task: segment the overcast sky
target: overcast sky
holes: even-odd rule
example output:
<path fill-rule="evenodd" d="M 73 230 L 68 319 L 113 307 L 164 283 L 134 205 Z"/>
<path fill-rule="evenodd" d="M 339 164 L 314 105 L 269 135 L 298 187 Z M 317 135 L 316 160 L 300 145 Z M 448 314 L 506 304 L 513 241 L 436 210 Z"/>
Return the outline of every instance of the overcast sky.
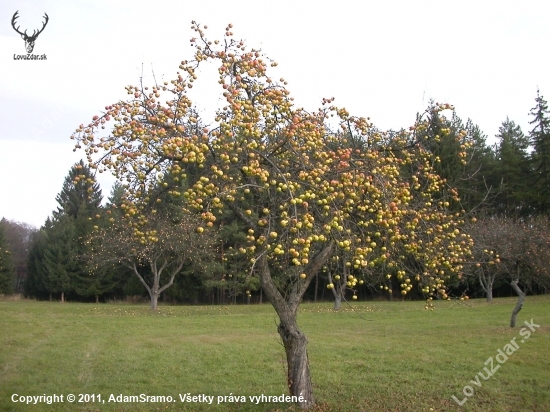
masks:
<path fill-rule="evenodd" d="M 537 87 L 543 96 L 550 97 L 549 23 L 550 1 L 428 0 L 303 1 L 299 0 L 255 1 L 122 1 L 112 0 L 74 1 L 23 1 L 1 0 L 0 12 L 0 216 L 40 227 L 56 207 L 55 199 L 71 166 L 83 156 L 83 152 L 73 153 L 70 135 L 79 124 L 89 122 L 104 106 L 126 98 L 124 86 L 138 83 L 143 65 L 146 82 L 151 81 L 151 69 L 159 80 L 174 79 L 180 60 L 192 58 L 190 21 L 196 20 L 209 26 L 209 37 L 221 39 L 227 24 L 232 23 L 235 36 L 246 40 L 249 46 L 260 48 L 279 64 L 276 78 L 283 76 L 297 104 L 311 110 L 317 109 L 323 97 L 336 97 L 335 104 L 346 107 L 353 115 L 368 117 L 382 130 L 412 126 L 417 112 L 425 110 L 430 99 L 453 104 L 463 119 L 471 118 L 492 139 L 508 115 L 527 133 L 530 129 L 528 112 L 534 106 Z M 42 26 L 44 12 L 49 15 L 49 23 L 36 40 L 34 55 L 47 54 L 46 61 L 14 60 L 14 55 L 26 53 L 23 40 L 11 27 L 12 15 L 19 9 L 17 25 L 30 34 Z M 206 115 L 218 105 L 218 96 L 203 85 L 196 102 Z M 100 183 L 106 198 L 113 180 L 102 176 Z M 217 83 L 215 75 L 202 82 Z"/>

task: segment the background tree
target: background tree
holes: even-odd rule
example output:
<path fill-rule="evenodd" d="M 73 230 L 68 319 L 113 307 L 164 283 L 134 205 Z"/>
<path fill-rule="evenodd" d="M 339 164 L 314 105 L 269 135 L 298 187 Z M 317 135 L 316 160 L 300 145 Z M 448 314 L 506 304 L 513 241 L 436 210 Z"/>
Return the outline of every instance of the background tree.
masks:
<path fill-rule="evenodd" d="M 66 215 L 61 215 L 48 226 L 44 232 L 45 242 L 43 261 L 45 269 L 45 276 L 44 283 L 50 293 L 60 293 L 60 302 L 64 302 L 66 294 L 74 291 L 76 275 L 80 269 L 79 265 L 74 222 L 72 218 Z"/>
<path fill-rule="evenodd" d="M 528 148 L 529 148 L 529 139 L 522 133 L 521 128 L 512 121 L 507 118 L 499 128 L 499 133 L 495 136 L 499 139 L 496 146 L 496 173 L 497 180 L 496 184 L 499 189 L 492 202 L 495 206 L 495 212 L 501 215 L 510 217 L 527 215 L 532 211 L 529 205 L 533 198 L 532 190 L 530 190 L 533 176 L 530 168 Z"/>
<path fill-rule="evenodd" d="M 111 269 L 113 265 L 121 264 L 130 269 L 146 289 L 150 297 L 150 308 L 156 311 L 160 294 L 174 284 L 175 277 L 180 274 L 185 262 L 194 262 L 194 270 L 199 270 L 199 264 L 212 256 L 211 243 L 209 238 L 201 238 L 196 231 L 200 219 L 190 214 L 181 213 L 169 215 L 153 209 L 146 216 L 142 213 L 133 220 L 131 212 L 119 220 L 112 219 L 112 224 L 98 232 L 90 241 L 91 246 L 88 260 L 91 271 L 102 273 Z"/>
<path fill-rule="evenodd" d="M 519 280 L 527 292 L 534 293 L 548 293 L 550 290 L 550 223 L 547 217 L 540 216 L 522 222 L 522 230 L 524 234 L 521 240 L 526 246 L 525 258 L 521 264 L 527 269 L 522 276 L 515 276 L 511 277 Z"/>
<path fill-rule="evenodd" d="M 534 149 L 532 156 L 534 175 L 533 189 L 536 194 L 535 202 L 538 212 L 547 215 L 550 211 L 550 123 L 549 112 L 547 103 L 537 90 L 536 106 L 531 109 L 530 113 L 534 118 L 530 123 L 535 126 L 530 133 L 531 142 Z"/>
<path fill-rule="evenodd" d="M 89 125 L 79 127 L 73 136 L 79 148 L 84 146 L 91 160 L 99 150 L 102 156 L 90 165 L 100 171 L 111 170 L 127 187 L 125 198 L 125 218 L 136 220 L 125 242 L 150 242 L 149 217 L 147 206 L 163 199 L 149 196 L 162 181 L 169 195 L 185 198 L 185 207 L 200 213 L 204 224 L 196 229 L 208 236 L 208 229 L 229 208 L 240 221 L 247 243 L 239 250 L 249 263 L 249 275 L 258 277 L 263 290 L 279 317 L 278 331 L 286 351 L 289 389 L 303 408 L 314 406 L 306 347 L 307 339 L 296 323 L 298 307 L 311 281 L 331 257 L 345 252 L 352 258 L 344 264 L 355 270 L 362 267 L 417 268 L 418 272 L 403 275 L 421 283 L 426 293 L 444 295 L 444 278 L 458 273 L 469 246 L 468 236 L 460 232 L 461 217 L 449 211 L 450 201 L 458 201 L 457 193 L 440 194 L 444 183 L 434 170 L 432 153 L 420 143 L 420 134 L 428 125 L 423 119 L 408 132 L 400 131 L 388 142 L 388 135 L 376 131 L 366 119 L 352 116 L 345 110 L 332 105 L 332 99 L 324 99 L 321 110 L 311 112 L 295 107 L 283 80 L 279 84 L 267 75 L 267 62 L 257 50 L 246 50 L 244 42 L 233 39 L 230 25 L 222 42 L 206 40 L 203 28 L 194 22 L 197 38 L 191 40 L 195 48 L 194 61 L 183 61 L 176 80 L 152 87 L 127 87 L 131 98 L 109 106 L 101 117 L 95 116 Z M 207 60 L 217 64 L 225 105 L 216 112 L 215 125 L 208 127 L 193 108 L 187 93 L 197 78 L 198 69 Z M 99 136 L 101 127 L 112 118 L 115 123 L 109 136 Z M 350 137 L 364 144 L 365 150 L 346 147 Z M 164 91 L 172 96 L 164 106 L 158 99 Z M 176 183 L 180 180 L 187 180 L 187 189 L 182 191 Z M 408 169 L 410 174 L 402 176 L 400 170 Z M 440 105 L 437 110 L 442 111 L 450 106 Z M 118 257 L 128 256 L 131 249 Z"/>
<path fill-rule="evenodd" d="M 219 242 L 221 242 L 220 258 L 220 264 L 215 267 L 210 267 L 208 272 L 211 275 L 204 285 L 211 288 L 216 295 L 218 303 L 236 303 L 239 296 L 243 296 L 248 303 L 254 292 L 261 288 L 257 277 L 250 274 L 250 262 L 245 252 L 249 242 L 246 233 L 246 227 L 231 209 L 227 209 L 217 217 L 215 226 L 219 228 Z M 239 205 L 239 209 L 247 209 L 251 206 L 244 200 L 236 201 Z"/>
<path fill-rule="evenodd" d="M 1 219 L 0 225 L 4 227 L 5 233 L 5 238 L 12 256 L 15 279 L 14 288 L 16 293 L 22 293 L 24 281 L 27 275 L 27 265 L 28 255 L 32 234 L 37 230 L 30 225 L 20 222 L 10 221 L 6 219 Z"/>
<path fill-rule="evenodd" d="M 27 276 L 24 283 L 24 290 L 25 296 L 35 298 L 48 298 L 51 300 L 52 296 L 46 285 L 47 279 L 47 270 L 44 261 L 44 251 L 47 243 L 45 234 L 46 228 L 50 226 L 51 223 L 49 219 L 48 219 L 45 225 L 32 235 L 30 245 L 27 266 L 28 267 Z"/>
<path fill-rule="evenodd" d="M 114 263 L 108 266 L 102 266 L 98 268 L 93 268 L 89 266 L 90 263 L 85 256 L 91 252 L 87 248 L 80 257 L 86 265 L 86 276 L 90 282 L 94 282 L 97 286 L 96 301 L 101 296 L 109 296 L 117 298 L 122 298 L 142 293 L 142 286 L 140 282 L 133 282 L 135 278 L 131 269 L 121 263 Z M 101 219 L 93 218 L 94 225 L 103 229 L 108 227 L 110 221 L 122 219 L 124 214 L 122 209 L 124 193 L 124 188 L 120 182 L 116 181 L 112 187 L 106 204 L 101 210 Z M 90 240 L 95 234 L 93 228 L 89 228 L 91 232 L 87 233 L 86 242 L 88 248 Z M 94 293 L 93 288 L 86 288 L 89 295 Z"/>
<path fill-rule="evenodd" d="M 492 302 L 492 291 L 497 282 L 509 284 L 513 281 L 517 281 L 527 291 L 545 291 L 549 289 L 550 271 L 550 233 L 548 221 L 540 218 L 521 221 L 510 218 L 489 216 L 478 220 L 467 229 L 475 242 L 473 253 L 475 272 L 483 289 L 487 294 L 487 300 Z"/>
<path fill-rule="evenodd" d="M 433 166 L 436 173 L 442 177 L 447 188 L 454 189 L 460 193 L 460 202 L 455 202 L 454 209 L 458 211 L 465 210 L 469 212 L 484 206 L 491 197 L 495 189 L 492 185 L 491 176 L 494 160 L 492 151 L 486 144 L 486 135 L 469 119 L 465 122 L 453 111 L 451 118 L 442 116 L 438 105 L 432 101 L 426 111 L 426 127 L 420 132 L 421 136 L 425 140 L 424 145 L 433 155 Z"/>
<path fill-rule="evenodd" d="M 93 217 L 99 208 L 102 200 L 101 190 L 95 180 L 88 166 L 81 160 L 73 166 L 65 179 L 61 192 L 57 195 L 56 200 L 59 205 L 56 211 L 53 212 L 54 218 L 64 214 L 73 218 L 73 219 Z"/>
<path fill-rule="evenodd" d="M 62 303 L 69 292 L 81 297 L 95 296 L 97 301 L 99 295 L 112 289 L 113 284 L 105 273 L 97 274 L 96 277 L 90 276 L 85 263 L 79 258 L 86 253 L 87 245 L 87 238 L 91 232 L 100 222 L 100 203 L 102 199 L 101 191 L 94 179 L 89 167 L 81 161 L 71 167 L 60 192 L 56 198 L 59 205 L 52 218 L 48 218 L 45 224 L 33 241 L 28 260 L 29 270 L 29 278 L 25 288 L 26 294 L 33 296 L 43 296 L 45 291 L 50 295 L 59 293 Z"/>
<path fill-rule="evenodd" d="M 469 224 L 466 230 L 474 240 L 472 269 L 469 272 L 474 274 L 486 296 L 487 302 L 493 302 L 493 290 L 495 286 L 506 281 L 505 277 L 506 273 L 500 264 L 500 257 L 503 252 L 503 245 L 500 241 L 508 232 L 506 225 L 509 221 L 505 218 L 487 217 L 477 219 L 477 220 Z M 515 241 L 507 238 L 508 246 L 513 245 L 515 249 L 518 246 Z"/>
<path fill-rule="evenodd" d="M 89 167 L 81 160 L 69 170 L 68 175 L 65 179 L 61 192 L 57 195 L 56 199 L 59 205 L 57 211 L 54 211 L 54 226 L 62 221 L 65 226 L 71 225 L 74 238 L 65 238 L 72 244 L 64 246 L 74 254 L 70 259 L 71 269 L 67 272 L 71 274 L 72 290 L 78 295 L 84 297 L 94 297 L 97 301 L 101 295 L 113 289 L 116 284 L 112 277 L 113 271 L 98 271 L 90 272 L 81 257 L 87 254 L 87 240 L 96 225 L 101 224 L 101 207 L 102 195 L 100 187 L 96 182 Z"/>
<path fill-rule="evenodd" d="M 5 236 L 5 226 L 2 219 L 0 223 L 0 294 L 14 294 L 15 274 L 14 267 L 12 259 L 12 254 Z"/>

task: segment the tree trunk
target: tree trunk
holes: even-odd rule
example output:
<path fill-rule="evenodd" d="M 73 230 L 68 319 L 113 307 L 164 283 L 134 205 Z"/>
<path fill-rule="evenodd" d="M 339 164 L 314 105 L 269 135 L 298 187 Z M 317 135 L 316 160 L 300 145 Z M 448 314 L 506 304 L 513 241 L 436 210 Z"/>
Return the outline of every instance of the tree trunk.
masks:
<path fill-rule="evenodd" d="M 518 284 L 518 280 L 515 280 L 511 282 L 511 287 L 515 290 L 518 295 L 518 301 L 514 309 L 513 309 L 511 318 L 510 327 L 513 328 L 516 326 L 516 319 L 517 315 L 520 311 L 522 309 L 524 300 L 526 295 L 525 294 L 519 287 Z"/>
<path fill-rule="evenodd" d="M 95 295 L 95 302 L 96 304 L 99 303 L 99 296 L 97 295 Z"/>
<path fill-rule="evenodd" d="M 481 269 L 478 278 L 482 287 L 482 288 L 486 293 L 486 299 L 489 303 L 493 301 L 493 291 L 492 289 L 495 276 L 485 272 L 484 269 Z"/>
<path fill-rule="evenodd" d="M 159 295 L 157 291 L 151 291 L 150 297 L 151 299 L 150 306 L 152 310 L 156 310 L 158 306 L 158 301 Z"/>
<path fill-rule="evenodd" d="M 317 302 L 318 292 L 319 277 L 317 273 L 315 276 L 315 283 L 314 296 L 314 300 L 315 304 Z"/>
<path fill-rule="evenodd" d="M 160 279 L 161 271 L 157 267 L 157 260 L 152 260 L 149 262 L 153 278 L 152 286 L 150 290 L 151 306 L 151 310 L 156 310 L 158 306 L 158 300 L 160 293 L 159 287 L 160 285 Z"/>
<path fill-rule="evenodd" d="M 278 331 L 283 343 L 285 350 L 287 362 L 287 379 L 290 395 L 299 397 L 297 404 L 303 409 L 308 409 L 314 405 L 314 400 L 309 366 L 309 362 L 306 348 L 307 344 L 307 338 L 293 321 L 291 325 L 286 325 L 281 322 L 278 327 Z"/>
<path fill-rule="evenodd" d="M 153 284 L 151 288 L 140 274 L 136 266 L 135 262 L 125 265 L 132 269 L 140 281 L 147 290 L 150 297 L 151 301 L 150 305 L 152 310 L 156 310 L 158 305 L 158 299 L 161 293 L 165 290 L 172 286 L 176 275 L 177 275 L 183 266 L 184 260 L 181 260 L 170 276 L 170 281 L 160 288 L 160 279 L 162 272 L 166 266 L 166 264 L 163 264 L 160 269 L 157 269 L 157 260 L 149 261 L 153 277 Z"/>
<path fill-rule="evenodd" d="M 304 270 L 308 277 L 302 281 L 295 283 L 286 297 L 281 294 L 272 278 L 266 254 L 262 254 L 257 261 L 260 277 L 261 285 L 268 299 L 276 311 L 280 321 L 278 328 L 285 350 L 287 361 L 287 381 L 291 396 L 295 396 L 297 405 L 304 409 L 309 409 L 315 405 L 312 388 L 308 357 L 306 348 L 307 339 L 297 325 L 297 311 L 303 296 L 315 274 L 319 271 L 330 255 L 334 246 L 332 242 L 312 258 Z"/>
<path fill-rule="evenodd" d="M 61 292 L 61 303 L 64 303 L 65 301 L 64 296 L 64 292 Z"/>
<path fill-rule="evenodd" d="M 334 295 L 335 298 L 333 310 L 338 312 L 341 306 L 342 299 L 342 295 L 341 292 L 336 292 Z"/>
<path fill-rule="evenodd" d="M 334 284 L 334 280 L 337 284 L 331 289 L 334 297 L 334 303 L 333 310 L 335 311 L 339 311 L 343 297 L 344 287 L 340 280 L 341 279 L 333 279 L 330 272 L 328 274 L 328 278 L 329 284 Z"/>
<path fill-rule="evenodd" d="M 493 292 L 492 287 L 488 287 L 487 291 L 486 292 L 486 299 L 489 303 L 493 301 Z"/>

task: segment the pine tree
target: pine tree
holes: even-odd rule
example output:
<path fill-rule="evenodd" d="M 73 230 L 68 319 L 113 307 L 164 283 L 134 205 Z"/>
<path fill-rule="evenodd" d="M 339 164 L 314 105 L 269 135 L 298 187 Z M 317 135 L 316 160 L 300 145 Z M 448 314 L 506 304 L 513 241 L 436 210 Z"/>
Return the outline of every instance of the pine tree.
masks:
<path fill-rule="evenodd" d="M 14 268 L 12 260 L 11 252 L 5 237 L 4 226 L 0 221 L 0 294 L 14 294 L 14 281 L 15 275 Z"/>
<path fill-rule="evenodd" d="M 539 213 L 546 214 L 550 213 L 550 119 L 547 101 L 540 94 L 539 90 L 537 90 L 536 106 L 530 110 L 530 114 L 535 118 L 529 123 L 535 125 L 530 134 L 531 142 L 534 148 L 532 156 L 532 160 L 534 172 L 533 188 L 536 195 L 535 201 L 535 205 Z"/>

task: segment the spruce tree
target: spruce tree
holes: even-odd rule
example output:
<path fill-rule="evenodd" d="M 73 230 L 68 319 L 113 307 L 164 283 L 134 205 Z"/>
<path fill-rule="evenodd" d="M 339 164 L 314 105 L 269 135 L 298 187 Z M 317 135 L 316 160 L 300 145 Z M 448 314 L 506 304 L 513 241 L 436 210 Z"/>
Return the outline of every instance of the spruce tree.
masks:
<path fill-rule="evenodd" d="M 494 154 L 490 147 L 486 144 L 487 136 L 483 132 L 478 125 L 474 123 L 471 119 L 467 119 L 466 124 L 462 127 L 466 133 L 465 142 L 468 142 L 468 147 L 464 150 L 465 155 L 464 159 L 466 163 L 464 177 L 463 175 L 458 186 L 459 194 L 462 200 L 462 204 L 465 210 L 470 211 L 489 208 L 490 200 L 494 195 L 495 191 L 495 187 L 491 182 L 494 171 Z M 453 121 L 456 117 L 458 124 L 462 124 L 460 118 L 453 113 Z"/>
<path fill-rule="evenodd" d="M 74 291 L 76 276 L 81 269 L 78 264 L 75 237 L 75 229 L 74 220 L 70 217 L 62 214 L 45 233 L 47 242 L 44 252 L 44 264 L 46 271 L 45 284 L 50 293 L 59 293 L 61 302 L 64 302 L 66 293 Z"/>
<path fill-rule="evenodd" d="M 70 169 L 68 176 L 65 179 L 61 192 L 57 195 L 56 200 L 59 204 L 58 210 L 54 212 L 54 217 L 64 214 L 76 219 L 80 217 L 85 218 L 92 217 L 100 206 L 102 199 L 102 194 L 98 183 L 96 183 L 89 167 L 81 160 Z"/>
<path fill-rule="evenodd" d="M 84 237 L 85 247 L 81 248 L 78 257 L 82 270 L 78 272 L 76 276 L 75 289 L 76 293 L 82 296 L 94 297 L 97 303 L 100 296 L 109 293 L 115 292 L 116 288 L 124 284 L 124 280 L 132 276 L 131 270 L 119 263 L 98 267 L 92 267 L 90 264 L 90 251 L 95 245 L 92 239 L 93 233 L 93 227 L 88 227 L 88 230 Z M 103 211 L 103 215 L 99 220 L 95 216 L 91 219 L 95 226 L 104 227 L 108 226 L 107 219 L 111 222 L 117 221 L 123 216 L 120 208 L 123 199 L 124 189 L 118 180 L 113 186 L 107 203 Z"/>
<path fill-rule="evenodd" d="M 0 294 L 14 294 L 14 279 L 15 275 L 11 252 L 5 236 L 4 225 L 0 221 Z"/>
<path fill-rule="evenodd" d="M 33 226 L 25 223 L 15 221 L 11 221 L 4 218 L 0 221 L 0 225 L 3 225 L 4 229 L 4 236 L 11 254 L 11 257 L 15 272 L 15 293 L 23 293 L 23 283 L 27 274 L 27 269 L 28 253 L 30 246 L 32 235 L 36 230 Z"/>
<path fill-rule="evenodd" d="M 51 226 L 51 220 L 48 218 L 45 225 L 39 231 L 32 234 L 29 250 L 27 266 L 28 268 L 27 275 L 24 284 L 24 290 L 25 296 L 35 298 L 46 298 L 50 292 L 49 291 L 46 284 L 47 280 L 47 270 L 44 261 L 44 252 L 46 245 L 46 234 L 45 236 L 46 227 Z"/>
<path fill-rule="evenodd" d="M 477 125 L 469 119 L 465 123 L 454 111 L 450 119 L 441 116 L 434 102 L 431 102 L 426 112 L 428 116 L 428 124 L 426 128 L 416 131 L 425 146 L 433 155 L 435 160 L 433 167 L 437 174 L 444 178 L 447 188 L 458 190 L 461 201 L 452 206 L 457 211 L 464 210 L 470 211 L 483 205 L 490 196 L 492 189 L 487 183 L 490 177 L 493 161 L 492 152 L 486 144 L 486 136 Z M 422 115 L 418 114 L 419 120 Z"/>
<path fill-rule="evenodd" d="M 499 180 L 499 190 L 494 200 L 495 209 L 499 214 L 512 217 L 516 216 L 529 214 L 529 199 L 533 196 L 530 192 L 530 180 L 532 179 L 530 167 L 528 150 L 529 146 L 529 140 L 523 133 L 519 125 L 507 118 L 499 128 L 499 133 L 495 136 L 499 139 L 495 148 L 497 165 L 496 169 L 495 178 Z"/>
<path fill-rule="evenodd" d="M 64 261 L 63 276 L 71 276 L 71 280 L 62 282 L 66 286 L 70 285 L 69 289 L 84 297 L 93 296 L 97 299 L 99 295 L 111 289 L 111 283 L 105 281 L 105 274 L 91 274 L 87 268 L 86 257 L 88 250 L 88 239 L 96 226 L 100 224 L 102 193 L 89 167 L 81 160 L 71 168 L 68 175 L 65 179 L 61 192 L 57 195 L 56 199 L 59 205 L 54 214 L 53 229 L 61 232 L 56 235 L 59 242 L 67 242 L 71 244 L 57 244 L 58 250 L 64 250 L 71 253 L 71 257 Z M 51 273 L 48 267 L 49 276 L 58 276 Z M 52 256 L 58 256 L 54 252 Z M 52 266 L 53 262 L 48 264 Z"/>
<path fill-rule="evenodd" d="M 532 156 L 532 161 L 534 173 L 533 186 L 535 197 L 535 205 L 539 213 L 547 215 L 550 211 L 550 121 L 547 101 L 540 94 L 539 90 L 537 90 L 536 106 L 530 110 L 530 114 L 535 118 L 529 123 L 535 126 L 530 133 L 531 142 L 534 149 Z"/>
<path fill-rule="evenodd" d="M 116 209 L 120 207 L 123 203 L 124 192 L 124 188 L 122 184 L 120 182 L 116 181 L 113 185 L 111 189 L 110 196 L 108 197 L 108 201 L 107 205 Z"/>

